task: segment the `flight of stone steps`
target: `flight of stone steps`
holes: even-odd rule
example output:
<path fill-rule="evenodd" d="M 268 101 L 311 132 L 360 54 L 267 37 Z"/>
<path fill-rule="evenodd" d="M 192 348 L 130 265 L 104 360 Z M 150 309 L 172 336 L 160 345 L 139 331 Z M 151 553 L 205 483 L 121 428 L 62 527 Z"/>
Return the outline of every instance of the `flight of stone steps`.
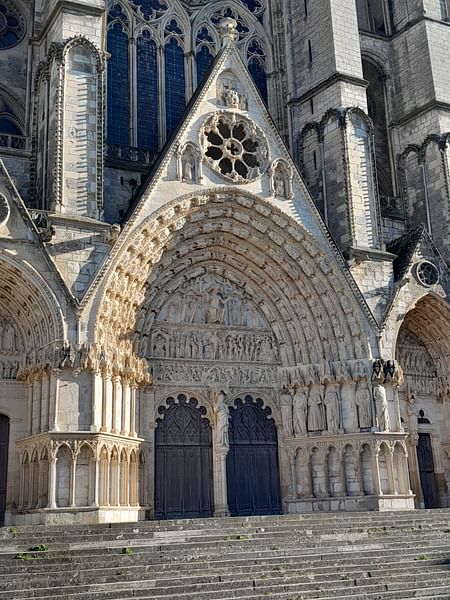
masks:
<path fill-rule="evenodd" d="M 450 510 L 392 513 L 330 513 L 293 516 L 190 520 L 109 525 L 2 528 L 0 532 L 0 600 L 169 600 L 269 600 L 350 599 L 405 600 L 416 598 L 450 599 Z"/>

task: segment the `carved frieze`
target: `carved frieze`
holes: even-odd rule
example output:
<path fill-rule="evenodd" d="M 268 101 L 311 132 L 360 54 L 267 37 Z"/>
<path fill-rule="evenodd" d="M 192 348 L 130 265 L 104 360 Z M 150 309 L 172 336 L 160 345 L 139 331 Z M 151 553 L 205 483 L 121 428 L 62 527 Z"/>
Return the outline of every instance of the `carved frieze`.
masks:
<path fill-rule="evenodd" d="M 273 366 L 269 366 L 219 365 L 210 363 L 194 364 L 184 362 L 180 363 L 173 361 L 156 361 L 152 361 L 152 373 L 154 381 L 158 383 L 177 383 L 202 384 L 211 385 L 211 383 L 216 383 L 232 385 L 240 385 L 261 386 L 274 385 L 277 381 L 277 368 Z"/>

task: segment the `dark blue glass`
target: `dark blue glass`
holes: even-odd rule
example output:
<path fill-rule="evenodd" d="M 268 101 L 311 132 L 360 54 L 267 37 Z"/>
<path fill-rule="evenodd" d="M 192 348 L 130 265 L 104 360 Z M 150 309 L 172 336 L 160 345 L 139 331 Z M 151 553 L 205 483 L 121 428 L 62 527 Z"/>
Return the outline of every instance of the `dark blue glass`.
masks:
<path fill-rule="evenodd" d="M 18 126 L 10 119 L 6 117 L 0 117 L 0 133 L 12 135 L 18 135 L 18 136 L 22 135 L 22 133 Z"/>
<path fill-rule="evenodd" d="M 166 117 L 166 131 L 168 138 L 179 122 L 185 108 L 185 77 L 184 54 L 183 48 L 179 45 L 176 39 L 173 37 L 165 47 L 165 95 Z"/>
<path fill-rule="evenodd" d="M 107 140 L 108 144 L 114 144 L 130 146 L 130 94 L 129 71 L 129 50 L 128 35 L 117 22 L 108 32 L 107 37 L 107 48 L 111 56 L 108 62 L 107 118 Z"/>
<path fill-rule="evenodd" d="M 214 59 L 214 57 L 206 46 L 203 46 L 200 50 L 196 55 L 197 80 L 197 83 L 200 84 L 208 70 Z"/>
<path fill-rule="evenodd" d="M 158 151 L 158 80 L 157 47 L 155 42 L 147 31 L 137 39 L 137 144 L 139 148 L 156 152 Z"/>
<path fill-rule="evenodd" d="M 262 65 L 260 61 L 255 58 L 249 60 L 248 66 L 249 70 L 260 93 L 266 104 L 268 104 L 268 96 L 267 77 L 264 66 Z"/>

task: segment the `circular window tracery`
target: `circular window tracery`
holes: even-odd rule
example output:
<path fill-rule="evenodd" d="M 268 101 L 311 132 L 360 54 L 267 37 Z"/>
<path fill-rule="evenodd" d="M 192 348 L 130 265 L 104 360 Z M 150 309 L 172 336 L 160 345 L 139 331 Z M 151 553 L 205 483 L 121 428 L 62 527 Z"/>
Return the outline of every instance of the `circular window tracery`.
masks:
<path fill-rule="evenodd" d="M 25 20 L 15 5 L 11 2 L 7 0 L 3 0 L 0 4 L 0 50 L 10 48 L 21 42 L 25 35 L 26 28 L 25 24 Z"/>
<path fill-rule="evenodd" d="M 10 213 L 10 208 L 7 200 L 4 196 L 0 194 L 0 225 L 4 225 L 7 221 L 9 217 Z"/>
<path fill-rule="evenodd" d="M 268 168 L 268 144 L 262 131 L 253 123 L 244 117 L 231 113 L 215 114 L 207 121 L 203 129 L 202 144 L 205 158 L 209 165 L 222 176 L 234 182 L 250 182 L 255 180 Z"/>
<path fill-rule="evenodd" d="M 422 285 L 426 287 L 430 287 L 436 285 L 439 281 L 439 272 L 436 266 L 432 263 L 428 261 L 423 261 L 418 264 L 416 268 L 416 272 L 417 278 Z"/>

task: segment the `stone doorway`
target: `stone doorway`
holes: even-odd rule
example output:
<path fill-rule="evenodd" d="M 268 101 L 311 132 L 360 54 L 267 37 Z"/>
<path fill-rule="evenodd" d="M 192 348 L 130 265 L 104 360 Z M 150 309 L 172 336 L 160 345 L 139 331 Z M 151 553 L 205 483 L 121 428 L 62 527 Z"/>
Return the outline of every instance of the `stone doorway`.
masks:
<path fill-rule="evenodd" d="M 188 398 L 182 393 L 175 398 L 169 398 L 166 406 L 160 407 L 155 436 L 155 515 L 157 519 L 170 519 L 208 517 L 213 515 L 213 472 L 212 449 L 212 430 L 204 408 L 198 406 L 198 401 L 194 398 Z"/>
<path fill-rule="evenodd" d="M 420 479 L 423 495 L 425 508 L 428 509 L 439 507 L 434 464 L 431 436 L 427 433 L 419 433 L 417 451 Z"/>
<path fill-rule="evenodd" d="M 230 416 L 229 439 L 230 447 L 227 459 L 227 478 L 228 500 L 229 509 L 232 516 L 239 516 L 281 514 L 280 477 L 279 470 L 277 429 L 274 421 L 270 416 L 271 412 L 269 408 L 264 408 L 262 400 L 258 399 L 254 400 L 252 396 L 248 395 L 244 399 L 238 398 L 230 409 Z"/>
<path fill-rule="evenodd" d="M 9 418 L 0 414 L 0 526 L 4 525 L 4 519 L 6 504 L 7 480 L 8 456 L 9 434 Z"/>

